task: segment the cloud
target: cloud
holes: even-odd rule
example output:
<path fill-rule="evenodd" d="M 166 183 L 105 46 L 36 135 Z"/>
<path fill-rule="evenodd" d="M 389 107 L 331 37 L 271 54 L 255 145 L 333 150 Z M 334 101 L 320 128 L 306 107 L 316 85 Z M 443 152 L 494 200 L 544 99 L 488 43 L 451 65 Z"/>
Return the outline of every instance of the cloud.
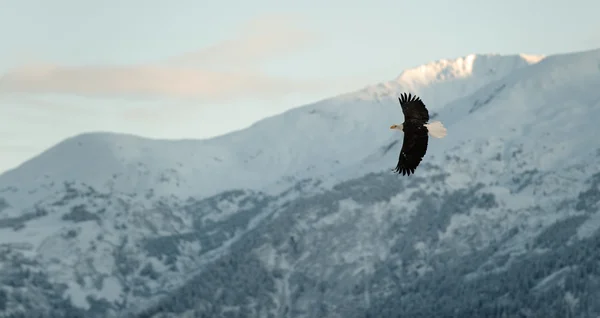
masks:
<path fill-rule="evenodd" d="M 170 60 L 169 62 L 175 65 L 192 65 L 210 68 L 214 65 L 234 67 L 251 67 L 276 57 L 294 53 L 318 43 L 318 35 L 298 27 L 296 23 L 293 24 L 294 16 L 271 16 L 253 20 L 243 26 L 240 33 L 236 38 L 222 42 L 199 51 L 188 53 Z"/>
<path fill-rule="evenodd" d="M 258 73 L 225 72 L 146 65 L 134 67 L 109 67 L 105 66 L 71 67 L 60 66 L 40 67 L 33 69 L 21 69 L 7 73 L 0 80 L 0 90 L 11 92 L 46 93 L 60 93 L 86 95 L 136 96 L 141 97 L 161 96 L 182 97 L 194 97 L 209 100 L 224 100 L 230 95 L 263 97 L 274 94 L 283 93 L 312 86 L 307 84 L 283 78 L 277 78 Z"/>
<path fill-rule="evenodd" d="M 29 65 L 13 69 L 0 76 L 0 93 L 53 93 L 111 97 L 165 97 L 188 98 L 220 102 L 238 98 L 267 98 L 320 89 L 319 83 L 271 76 L 260 70 L 261 63 L 277 57 L 283 57 L 314 44 L 316 39 L 315 35 L 296 27 L 285 17 L 270 17 L 252 21 L 244 26 L 237 37 L 198 51 L 192 52 L 157 63 L 142 65 L 118 66 L 103 65 L 91 66 L 74 66 L 47 64 Z"/>

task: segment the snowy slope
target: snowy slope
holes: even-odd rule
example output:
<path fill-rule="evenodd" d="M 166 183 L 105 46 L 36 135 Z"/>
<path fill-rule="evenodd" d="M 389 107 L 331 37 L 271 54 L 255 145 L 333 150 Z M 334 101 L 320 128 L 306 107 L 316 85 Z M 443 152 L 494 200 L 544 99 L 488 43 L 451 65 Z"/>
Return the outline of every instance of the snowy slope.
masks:
<path fill-rule="evenodd" d="M 358 164 L 343 170 L 345 178 L 353 172 L 357 178 L 338 183 L 316 194 L 294 198 L 284 206 L 272 208 L 272 221 L 263 224 L 231 247 L 232 253 L 200 274 L 142 317 L 158 317 L 165 313 L 207 314 L 216 317 L 245 313 L 253 316 L 300 317 L 387 317 L 399 315 L 410 317 L 458 316 L 463 317 L 513 316 L 548 317 L 569 312 L 574 316 L 591 317 L 600 314 L 596 299 L 600 294 L 598 263 L 600 230 L 600 144 L 595 137 L 600 116 L 600 50 L 579 53 L 551 56 L 534 65 L 520 69 L 480 87 L 472 94 L 440 108 L 439 117 L 447 123 L 450 134 L 443 142 L 434 142 L 427 160 L 415 178 L 398 178 L 384 168 L 395 161 L 398 150 L 386 152 L 390 139 Z M 215 296 L 203 292 L 215 284 L 249 289 L 257 292 L 225 292 Z M 244 272 L 258 277 L 243 285 L 238 285 Z M 218 276 L 220 272 L 228 273 L 227 278 Z M 228 299 L 251 299 L 236 302 Z"/>
<path fill-rule="evenodd" d="M 551 56 L 534 65 L 516 70 L 439 109 L 439 117 L 447 124 L 450 134 L 443 142 L 433 142 L 427 161 L 415 178 L 397 178 L 384 169 L 397 160 L 397 150 L 385 152 L 392 138 L 379 143 L 377 150 L 344 171 L 343 179 L 354 173 L 355 179 L 340 183 L 317 194 L 296 198 L 283 207 L 273 209 L 273 221 L 263 225 L 232 246 L 233 254 L 201 274 L 144 316 L 160 317 L 157 313 L 179 313 L 181 308 L 222 318 L 227 313 L 251 313 L 258 317 L 268 314 L 287 317 L 385 317 L 401 314 L 406 317 L 457 315 L 468 318 L 522 312 L 535 317 L 546 317 L 565 312 L 600 311 L 593 308 L 600 286 L 565 287 L 565 278 L 576 284 L 597 279 L 596 273 L 579 270 L 597 262 L 598 249 L 592 244 L 599 238 L 600 190 L 600 145 L 594 137 L 600 115 L 600 50 L 583 53 Z M 242 292 L 224 297 L 251 298 L 250 303 L 232 303 L 218 297 L 193 291 L 207 289 L 215 283 L 212 278 L 220 271 L 230 273 L 233 278 L 219 281 L 224 287 L 237 282 L 236 273 L 255 273 L 263 283 L 257 287 L 260 297 Z M 231 268 L 225 263 L 249 264 Z"/>
<path fill-rule="evenodd" d="M 161 307 L 151 307 L 148 313 L 190 311 L 216 317 L 237 311 L 298 317 L 315 317 L 319 307 L 330 317 L 349 317 L 363 311 L 379 317 L 395 307 L 385 301 L 400 289 L 440 272 L 438 258 L 448 254 L 482 266 L 468 269 L 463 276 L 477 280 L 492 269 L 508 271 L 511 263 L 532 252 L 530 247 L 554 222 L 575 217 L 565 243 L 594 238 L 599 227 L 598 168 L 600 145 L 595 138 L 600 112 L 600 50 L 546 57 L 477 55 L 432 63 L 403 72 L 396 80 L 305 106 L 260 121 L 247 129 L 209 140 L 159 141 L 115 134 L 95 133 L 73 137 L 0 177 L 0 282 L 0 304 L 32 304 L 34 311 L 50 306 L 72 313 L 82 308 L 104 316 L 146 308 L 162 297 Z M 403 121 L 396 95 L 404 90 L 418 93 L 449 129 L 448 138 L 432 141 L 426 159 L 413 178 L 400 178 L 389 171 L 396 163 L 400 142 L 387 148 L 402 136 L 387 129 L 391 123 Z"/>

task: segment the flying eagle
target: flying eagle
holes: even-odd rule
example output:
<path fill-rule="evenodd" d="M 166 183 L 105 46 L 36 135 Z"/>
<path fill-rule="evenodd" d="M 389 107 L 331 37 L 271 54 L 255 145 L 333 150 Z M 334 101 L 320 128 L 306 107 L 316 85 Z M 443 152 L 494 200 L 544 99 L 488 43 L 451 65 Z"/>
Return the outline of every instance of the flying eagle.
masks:
<path fill-rule="evenodd" d="M 414 174 L 415 170 L 420 163 L 426 152 L 428 144 L 428 135 L 437 138 L 442 138 L 446 136 L 447 130 L 439 120 L 428 124 L 429 116 L 428 110 L 420 98 L 414 95 L 403 93 L 399 98 L 399 102 L 401 106 L 405 119 L 402 124 L 394 124 L 389 129 L 396 129 L 404 132 L 403 144 L 400 153 L 398 162 L 394 172 L 404 175 Z"/>

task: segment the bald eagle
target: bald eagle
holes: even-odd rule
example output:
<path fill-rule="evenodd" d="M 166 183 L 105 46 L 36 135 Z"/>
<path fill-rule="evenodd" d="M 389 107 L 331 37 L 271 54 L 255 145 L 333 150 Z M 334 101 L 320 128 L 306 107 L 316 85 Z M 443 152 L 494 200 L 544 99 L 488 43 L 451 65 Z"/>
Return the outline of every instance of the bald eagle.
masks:
<path fill-rule="evenodd" d="M 397 174 L 408 175 L 414 174 L 415 170 L 420 163 L 426 152 L 428 144 L 428 135 L 437 138 L 442 138 L 446 136 L 447 130 L 440 121 L 435 121 L 429 124 L 429 114 L 427 108 L 420 98 L 415 95 L 403 93 L 399 98 L 399 102 L 401 106 L 405 119 L 402 124 L 394 124 L 389 128 L 402 131 L 404 134 L 403 143 L 396 168 L 392 170 Z"/>

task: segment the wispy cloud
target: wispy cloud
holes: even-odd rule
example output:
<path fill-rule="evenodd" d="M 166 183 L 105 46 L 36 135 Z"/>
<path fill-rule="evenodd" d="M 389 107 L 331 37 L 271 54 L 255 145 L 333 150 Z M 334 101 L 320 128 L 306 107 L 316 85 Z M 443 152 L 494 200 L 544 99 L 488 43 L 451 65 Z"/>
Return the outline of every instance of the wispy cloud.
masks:
<path fill-rule="evenodd" d="M 271 59 L 292 54 L 318 43 L 319 39 L 316 34 L 299 27 L 293 16 L 285 15 L 276 15 L 253 20 L 243 25 L 239 33 L 235 38 L 221 42 L 198 51 L 181 55 L 168 61 L 170 65 L 195 66 L 211 69 L 215 66 L 219 67 L 253 69 L 261 63 Z"/>
<path fill-rule="evenodd" d="M 13 69 L 0 76 L 0 93 L 54 93 L 90 96 L 127 97 L 168 97 L 191 98 L 209 101 L 223 101 L 239 98 L 255 98 L 276 97 L 291 93 L 311 91 L 321 88 L 319 83 L 271 76 L 260 70 L 262 62 L 296 52 L 314 43 L 317 39 L 315 35 L 295 26 L 285 17 L 271 17 L 259 19 L 243 26 L 237 37 L 197 51 L 184 54 L 165 61 L 151 64 L 124 66 L 98 65 L 94 66 L 42 65 L 29 65 Z"/>

